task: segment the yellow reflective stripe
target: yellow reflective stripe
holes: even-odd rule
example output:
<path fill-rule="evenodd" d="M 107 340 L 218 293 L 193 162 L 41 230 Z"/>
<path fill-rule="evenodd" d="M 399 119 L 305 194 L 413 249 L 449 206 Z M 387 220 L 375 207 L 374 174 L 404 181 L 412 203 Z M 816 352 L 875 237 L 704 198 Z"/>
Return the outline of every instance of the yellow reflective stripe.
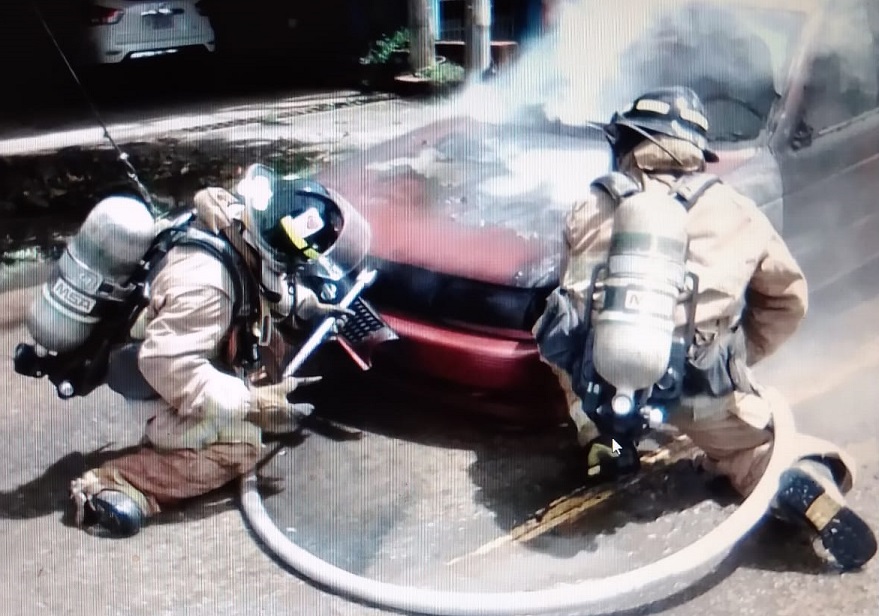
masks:
<path fill-rule="evenodd" d="M 697 111 L 689 109 L 684 109 L 679 112 L 682 118 L 695 124 L 704 130 L 708 130 L 709 126 L 707 118 Z"/>
<path fill-rule="evenodd" d="M 305 250 L 309 244 L 297 233 L 293 225 L 294 222 L 291 216 L 287 215 L 281 219 L 280 223 L 286 234 L 294 245 L 301 250 Z"/>
<path fill-rule="evenodd" d="M 294 227 L 294 220 L 289 214 L 281 219 L 280 223 L 287 236 L 296 248 L 300 250 L 310 259 L 316 259 L 320 256 L 318 252 L 311 248 L 309 246 L 306 240 L 297 233 Z"/>
<path fill-rule="evenodd" d="M 640 110 L 648 111 L 664 115 L 668 115 L 671 109 L 671 106 L 665 102 L 652 99 L 644 99 L 637 101 L 635 109 Z"/>
<path fill-rule="evenodd" d="M 665 102 L 652 99 L 643 99 L 636 102 L 634 109 L 648 111 L 664 115 L 668 115 L 671 110 L 671 106 Z M 680 114 L 681 118 L 697 125 L 704 130 L 708 131 L 709 125 L 707 118 L 702 114 L 697 111 L 690 109 L 681 109 Z"/>
<path fill-rule="evenodd" d="M 843 505 L 837 502 L 827 493 L 823 493 L 810 505 L 805 513 L 807 518 L 819 532 L 824 530 L 825 527 L 830 524 L 843 507 Z"/>

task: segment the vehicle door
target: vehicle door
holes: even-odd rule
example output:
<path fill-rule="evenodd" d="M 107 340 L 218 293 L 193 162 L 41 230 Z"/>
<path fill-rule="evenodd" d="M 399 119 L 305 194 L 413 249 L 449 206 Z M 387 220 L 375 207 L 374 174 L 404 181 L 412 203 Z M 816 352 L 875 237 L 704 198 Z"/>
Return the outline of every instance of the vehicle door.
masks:
<path fill-rule="evenodd" d="M 787 127 L 777 132 L 773 148 L 780 166 L 785 193 L 783 233 L 806 274 L 813 292 L 844 278 L 866 265 L 879 265 L 879 95 L 879 31 L 877 27 L 879 8 L 873 0 L 845 0 L 834 3 L 821 20 L 816 37 L 810 42 L 798 92 L 792 91 L 793 108 L 789 110 Z"/>

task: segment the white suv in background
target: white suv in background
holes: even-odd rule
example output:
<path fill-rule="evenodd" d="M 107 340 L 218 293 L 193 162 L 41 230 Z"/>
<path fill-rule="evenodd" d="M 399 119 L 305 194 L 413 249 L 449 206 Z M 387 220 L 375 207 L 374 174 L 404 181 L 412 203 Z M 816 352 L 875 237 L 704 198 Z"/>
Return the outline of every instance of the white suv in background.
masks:
<path fill-rule="evenodd" d="M 215 34 L 200 0 L 88 0 L 86 7 L 86 31 L 82 46 L 79 50 L 81 61 L 86 64 L 117 64 L 123 61 L 185 53 L 194 51 L 211 53 L 215 52 Z"/>

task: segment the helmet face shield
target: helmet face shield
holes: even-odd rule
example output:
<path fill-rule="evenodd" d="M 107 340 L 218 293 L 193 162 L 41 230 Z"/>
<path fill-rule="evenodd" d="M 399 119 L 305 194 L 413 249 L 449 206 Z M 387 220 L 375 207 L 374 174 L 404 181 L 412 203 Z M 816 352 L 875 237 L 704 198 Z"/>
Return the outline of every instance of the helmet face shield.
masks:
<path fill-rule="evenodd" d="M 333 246 L 343 226 L 343 218 L 338 206 L 328 194 L 301 190 L 302 186 L 298 181 L 280 180 L 272 199 L 273 210 L 262 229 L 263 238 L 278 252 L 291 258 L 293 264 L 314 260 Z"/>
<path fill-rule="evenodd" d="M 289 273 L 305 269 L 324 278 L 339 279 L 357 268 L 364 260 L 369 248 L 371 237 L 369 226 L 359 213 L 341 195 L 314 181 L 300 178 L 286 179 L 267 167 L 257 164 L 248 168 L 237 189 L 245 207 L 243 221 L 249 236 L 262 257 L 274 270 Z"/>
<path fill-rule="evenodd" d="M 338 280 L 354 272 L 360 268 L 368 255 L 372 238 L 370 226 L 358 211 L 345 199 L 335 191 L 329 190 L 334 201 L 341 211 L 342 224 L 337 236 L 335 243 L 318 258 L 303 265 L 302 270 L 307 275 L 312 275 L 332 280 Z"/>

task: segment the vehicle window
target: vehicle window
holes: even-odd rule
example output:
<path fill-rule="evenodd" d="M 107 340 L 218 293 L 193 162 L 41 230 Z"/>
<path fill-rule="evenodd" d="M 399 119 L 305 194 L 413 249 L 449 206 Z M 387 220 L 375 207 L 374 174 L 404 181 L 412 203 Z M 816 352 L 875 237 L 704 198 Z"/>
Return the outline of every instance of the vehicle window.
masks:
<path fill-rule="evenodd" d="M 870 16 L 863 3 L 857 2 L 838 7 L 829 13 L 822 23 L 821 31 L 813 50 L 807 79 L 804 89 L 802 119 L 812 132 L 817 133 L 838 126 L 879 107 L 879 71 L 877 67 L 876 39 L 870 29 Z"/>

